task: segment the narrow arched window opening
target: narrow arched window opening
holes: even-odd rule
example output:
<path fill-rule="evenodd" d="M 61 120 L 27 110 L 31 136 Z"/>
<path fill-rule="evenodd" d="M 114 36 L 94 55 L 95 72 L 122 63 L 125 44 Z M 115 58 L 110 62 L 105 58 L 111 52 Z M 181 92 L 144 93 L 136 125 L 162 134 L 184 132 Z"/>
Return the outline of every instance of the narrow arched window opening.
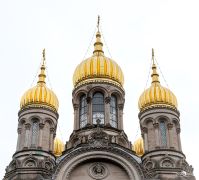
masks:
<path fill-rule="evenodd" d="M 34 119 L 32 125 L 32 139 L 31 144 L 34 148 L 37 144 L 39 131 L 39 123 L 37 119 Z"/>
<path fill-rule="evenodd" d="M 115 96 L 111 96 L 110 107 L 110 125 L 115 128 L 117 128 L 118 121 L 117 118 L 117 98 Z"/>
<path fill-rule="evenodd" d="M 79 116 L 80 122 L 80 128 L 82 128 L 86 126 L 87 122 L 87 106 L 86 95 L 82 95 L 80 98 L 80 105 L 79 114 L 80 118 Z"/>
<path fill-rule="evenodd" d="M 166 125 L 165 121 L 160 121 L 160 127 L 161 141 L 161 145 L 164 147 L 168 146 L 167 145 L 167 134 Z"/>
<path fill-rule="evenodd" d="M 93 97 L 92 102 L 92 110 L 93 120 L 93 124 L 97 124 L 97 120 L 99 119 L 100 120 L 100 124 L 104 124 L 104 95 L 102 93 L 98 92 L 96 92 Z"/>

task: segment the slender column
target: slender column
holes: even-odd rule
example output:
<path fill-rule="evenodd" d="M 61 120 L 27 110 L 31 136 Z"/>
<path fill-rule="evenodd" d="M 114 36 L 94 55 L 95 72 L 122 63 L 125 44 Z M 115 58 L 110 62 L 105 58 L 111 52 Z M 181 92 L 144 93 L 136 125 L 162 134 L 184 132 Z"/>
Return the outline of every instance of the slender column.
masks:
<path fill-rule="evenodd" d="M 45 124 L 41 123 L 39 125 L 39 149 L 42 149 L 42 145 L 43 135 L 43 131 L 44 125 Z"/>
<path fill-rule="evenodd" d="M 173 139 L 172 134 L 173 136 L 172 127 L 173 129 L 173 124 L 169 123 L 167 126 L 169 135 L 169 147 L 174 149 L 173 143 Z"/>
<path fill-rule="evenodd" d="M 55 129 L 54 128 L 50 128 L 50 141 L 49 145 L 50 143 L 49 150 L 51 152 L 53 152 L 54 141 L 55 133 Z"/>
<path fill-rule="evenodd" d="M 142 131 L 142 136 L 144 140 L 144 149 L 146 153 L 148 150 L 148 139 L 147 135 L 148 131 L 146 127 L 144 127 L 140 130 Z"/>
<path fill-rule="evenodd" d="M 21 136 L 22 128 L 19 128 L 17 129 L 18 135 L 17 148 L 16 150 L 18 151 L 22 148 L 20 148 L 21 144 Z"/>
<path fill-rule="evenodd" d="M 79 105 L 77 104 L 73 104 L 74 110 L 74 130 L 77 130 L 79 127 L 79 114 L 78 109 L 79 111 Z"/>
<path fill-rule="evenodd" d="M 106 97 L 105 100 L 105 125 L 109 125 L 110 123 L 110 104 L 111 98 L 110 97 Z"/>
<path fill-rule="evenodd" d="M 90 124 L 91 126 L 92 122 L 92 102 L 91 104 L 92 100 L 91 97 L 87 97 L 86 101 L 87 99 L 87 118 L 88 124 Z"/>
<path fill-rule="evenodd" d="M 160 148 L 160 144 L 159 133 L 159 123 L 154 123 L 153 125 L 155 129 L 155 141 L 156 147 L 154 148 L 158 148 L 156 149 Z"/>
<path fill-rule="evenodd" d="M 30 130 L 31 124 L 27 123 L 26 125 L 25 123 L 25 143 L 24 148 L 28 148 L 29 147 L 31 142 L 30 137 Z"/>
<path fill-rule="evenodd" d="M 118 129 L 123 130 L 123 112 L 124 104 L 118 104 L 118 118 L 117 116 L 118 120 Z"/>
<path fill-rule="evenodd" d="M 180 135 L 181 129 L 179 128 L 176 129 L 178 141 L 178 147 L 180 151 L 182 151 L 181 142 Z"/>

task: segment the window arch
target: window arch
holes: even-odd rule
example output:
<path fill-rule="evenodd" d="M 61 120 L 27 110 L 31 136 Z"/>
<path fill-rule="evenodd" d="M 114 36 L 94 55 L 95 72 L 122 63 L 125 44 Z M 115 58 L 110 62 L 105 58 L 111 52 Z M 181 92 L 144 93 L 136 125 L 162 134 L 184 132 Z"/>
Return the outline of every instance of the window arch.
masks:
<path fill-rule="evenodd" d="M 93 124 L 97 124 L 97 120 L 99 119 L 100 120 L 100 124 L 104 124 L 104 95 L 102 93 L 98 92 L 97 92 L 93 95 L 92 104 L 92 110 L 93 120 Z"/>
<path fill-rule="evenodd" d="M 160 129 L 161 141 L 161 145 L 164 147 L 168 146 L 167 145 L 167 132 L 166 125 L 165 121 L 161 120 L 159 124 L 160 124 Z"/>
<path fill-rule="evenodd" d="M 33 119 L 32 128 L 32 133 L 31 144 L 34 148 L 37 144 L 39 131 L 39 123 L 38 119 Z"/>
<path fill-rule="evenodd" d="M 115 128 L 117 128 L 118 121 L 117 118 L 117 100 L 116 96 L 112 95 L 111 97 L 110 106 L 110 125 Z"/>
<path fill-rule="evenodd" d="M 86 126 L 87 122 L 87 106 L 86 95 L 82 95 L 80 98 L 80 105 L 79 114 L 80 124 L 80 128 L 82 128 Z"/>

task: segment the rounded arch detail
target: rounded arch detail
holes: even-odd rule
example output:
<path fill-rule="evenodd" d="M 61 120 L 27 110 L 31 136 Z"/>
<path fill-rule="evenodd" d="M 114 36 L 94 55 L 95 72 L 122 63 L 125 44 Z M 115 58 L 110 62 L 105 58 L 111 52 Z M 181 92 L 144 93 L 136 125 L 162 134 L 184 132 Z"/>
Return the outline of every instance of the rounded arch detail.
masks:
<path fill-rule="evenodd" d="M 103 160 L 107 160 L 111 161 L 111 162 L 121 166 L 126 172 L 128 175 L 129 179 L 132 179 L 141 180 L 144 176 L 138 163 L 134 160 L 136 162 L 129 162 L 132 161 L 132 160 L 128 160 L 125 158 L 119 155 L 115 154 L 111 152 L 103 151 L 88 151 L 90 152 L 85 152 L 80 154 L 76 154 L 72 159 L 70 158 L 67 162 L 67 158 L 62 159 L 56 170 L 55 169 L 54 179 L 59 180 L 64 179 L 69 180 L 70 175 L 73 170 L 80 164 L 87 161 L 92 160 L 93 160 L 93 162 L 98 159 Z"/>

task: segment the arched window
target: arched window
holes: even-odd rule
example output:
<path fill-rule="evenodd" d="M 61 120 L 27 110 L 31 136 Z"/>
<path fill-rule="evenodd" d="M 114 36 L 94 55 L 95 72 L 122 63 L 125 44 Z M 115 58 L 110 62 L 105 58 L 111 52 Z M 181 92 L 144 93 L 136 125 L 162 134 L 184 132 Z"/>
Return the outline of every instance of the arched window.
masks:
<path fill-rule="evenodd" d="M 111 96 L 110 107 L 110 124 L 112 127 L 117 128 L 117 98 L 115 96 Z"/>
<path fill-rule="evenodd" d="M 79 114 L 80 118 L 79 116 L 80 122 L 80 128 L 82 128 L 86 126 L 87 122 L 87 106 L 86 95 L 82 95 L 80 98 L 80 105 Z"/>
<path fill-rule="evenodd" d="M 97 124 L 97 120 L 99 119 L 100 120 L 100 124 L 104 124 L 104 95 L 102 93 L 98 92 L 96 92 L 93 97 L 92 102 L 92 110 L 93 120 L 93 124 Z"/>
<path fill-rule="evenodd" d="M 167 133 L 165 121 L 160 121 L 160 127 L 161 141 L 161 145 L 164 147 L 168 146 L 167 145 Z"/>
<path fill-rule="evenodd" d="M 39 131 L 39 124 L 37 119 L 34 119 L 32 125 L 32 137 L 31 144 L 34 148 L 37 144 Z"/>

